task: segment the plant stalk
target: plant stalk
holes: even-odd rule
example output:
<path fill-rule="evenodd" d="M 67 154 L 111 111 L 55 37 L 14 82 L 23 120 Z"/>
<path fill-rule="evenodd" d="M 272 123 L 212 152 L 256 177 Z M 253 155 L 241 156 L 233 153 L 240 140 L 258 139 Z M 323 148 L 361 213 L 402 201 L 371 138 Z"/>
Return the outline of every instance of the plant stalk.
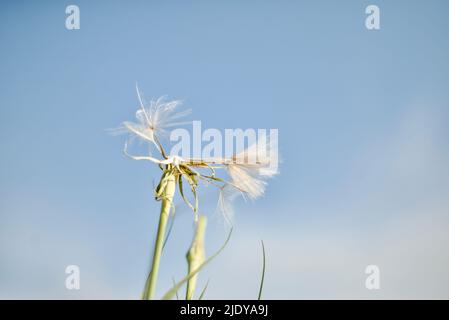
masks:
<path fill-rule="evenodd" d="M 151 272 L 149 276 L 148 285 L 148 290 L 145 290 L 147 294 L 143 298 L 153 300 L 156 292 L 156 286 L 161 255 L 164 242 L 165 238 L 165 233 L 173 201 L 173 197 L 175 192 L 176 178 L 174 174 L 171 174 L 166 177 L 166 184 L 164 188 L 161 193 L 161 208 L 159 221 L 156 240 L 153 255 L 152 265 Z"/>
<path fill-rule="evenodd" d="M 193 241 L 189 250 L 187 254 L 188 268 L 188 274 L 192 273 L 204 263 L 205 259 L 205 244 L 204 242 L 206 226 L 207 219 L 206 216 L 201 215 L 198 220 L 196 224 L 196 229 Z M 195 292 L 198 274 L 196 274 L 190 278 L 187 283 L 186 300 L 192 300 Z"/>

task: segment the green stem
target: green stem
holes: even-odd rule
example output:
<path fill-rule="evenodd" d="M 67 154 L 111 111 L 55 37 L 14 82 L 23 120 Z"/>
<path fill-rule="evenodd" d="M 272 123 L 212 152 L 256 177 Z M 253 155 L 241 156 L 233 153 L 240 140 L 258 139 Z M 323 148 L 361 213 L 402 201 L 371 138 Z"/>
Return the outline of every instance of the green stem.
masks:
<path fill-rule="evenodd" d="M 193 273 L 205 260 L 205 246 L 204 242 L 206 226 L 206 216 L 201 215 L 198 220 L 196 224 L 196 228 L 195 235 L 190 248 L 188 252 L 186 257 L 188 262 L 188 274 Z M 195 292 L 197 282 L 198 274 L 196 274 L 190 278 L 187 283 L 186 300 L 192 300 Z"/>
<path fill-rule="evenodd" d="M 175 175 L 171 174 L 166 177 L 166 184 L 164 189 L 161 194 L 162 201 L 161 204 L 161 209 L 158 228 L 156 241 L 155 244 L 153 256 L 151 272 L 149 276 L 148 286 L 148 290 L 145 290 L 147 294 L 145 294 L 144 298 L 149 299 L 154 299 L 156 291 L 156 286 L 161 255 L 165 237 L 165 232 L 167 225 L 175 191 L 176 182 Z"/>

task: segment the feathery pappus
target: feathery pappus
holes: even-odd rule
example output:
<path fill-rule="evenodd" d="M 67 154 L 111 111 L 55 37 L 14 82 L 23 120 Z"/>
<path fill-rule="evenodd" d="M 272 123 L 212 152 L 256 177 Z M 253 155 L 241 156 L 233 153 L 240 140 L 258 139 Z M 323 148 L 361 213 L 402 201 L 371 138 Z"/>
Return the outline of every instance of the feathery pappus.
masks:
<path fill-rule="evenodd" d="M 200 181 L 212 184 L 219 189 L 218 208 L 229 222 L 233 213 L 232 202 L 239 195 L 254 200 L 263 195 L 267 184 L 266 180 L 278 174 L 277 141 L 268 141 L 265 135 L 261 137 L 246 149 L 229 157 L 199 158 L 185 158 L 175 155 L 168 155 L 162 144 L 161 140 L 171 128 L 187 124 L 192 122 L 180 120 L 191 113 L 191 110 L 177 111 L 182 104 L 180 100 L 168 101 L 164 97 L 145 103 L 136 84 L 136 89 L 140 107 L 135 114 L 136 122 L 124 121 L 120 131 L 131 133 L 131 139 L 138 138 L 149 143 L 159 152 L 161 156 L 145 155 L 132 155 L 128 153 L 128 142 L 125 143 L 124 152 L 130 159 L 149 161 L 155 163 L 164 171 L 174 175 L 182 197 L 197 217 L 198 207 L 198 199 L 197 188 Z M 194 199 L 193 204 L 184 194 L 184 180 L 188 183 Z M 217 172 L 221 169 L 227 173 L 227 178 L 218 177 Z M 162 179 L 156 191 L 161 188 Z"/>

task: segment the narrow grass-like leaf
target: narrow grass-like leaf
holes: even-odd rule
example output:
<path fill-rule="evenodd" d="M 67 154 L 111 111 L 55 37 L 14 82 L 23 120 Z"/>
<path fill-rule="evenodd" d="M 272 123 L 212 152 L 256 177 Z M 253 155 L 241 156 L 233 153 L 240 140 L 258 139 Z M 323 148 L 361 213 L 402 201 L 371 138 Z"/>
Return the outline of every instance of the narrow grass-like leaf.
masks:
<path fill-rule="evenodd" d="M 176 282 L 174 277 L 172 277 L 173 286 L 174 285 L 176 285 Z M 176 300 L 179 300 L 178 292 L 176 291 L 175 295 L 176 293 Z"/>
<path fill-rule="evenodd" d="M 149 289 L 149 284 L 151 275 L 151 271 L 150 271 L 147 277 L 144 288 L 141 298 L 143 299 L 141 300 L 146 300 L 148 299 Z"/>
<path fill-rule="evenodd" d="M 196 191 L 196 186 L 192 184 L 191 185 L 191 190 L 194 196 L 195 203 L 194 208 L 194 213 L 195 221 L 198 221 L 198 206 L 199 204 L 198 195 Z"/>
<path fill-rule="evenodd" d="M 263 253 L 263 257 L 262 272 L 261 280 L 260 285 L 258 297 L 258 300 L 261 300 L 261 298 L 264 282 L 265 275 L 266 263 L 266 257 L 264 243 L 262 239 L 261 241 Z"/>
<path fill-rule="evenodd" d="M 171 234 L 171 232 L 173 228 L 175 217 L 175 212 L 176 212 L 174 204 L 173 206 L 172 204 L 173 212 L 171 216 L 170 223 L 168 227 L 167 233 L 162 247 L 162 249 L 163 251 Z"/>
<path fill-rule="evenodd" d="M 215 254 L 210 257 L 203 263 L 189 274 L 181 280 L 166 293 L 162 298 L 162 300 L 167 300 L 171 299 L 180 288 L 190 279 L 200 271 L 205 266 L 220 254 L 224 249 L 229 241 L 232 234 L 232 227 L 225 242 L 222 246 Z"/>
<path fill-rule="evenodd" d="M 205 286 L 201 292 L 200 297 L 199 295 L 199 300 L 202 300 L 204 296 L 208 286 L 209 282 L 209 280 L 208 280 Z"/>
<path fill-rule="evenodd" d="M 185 203 L 190 207 L 192 211 L 195 211 L 195 209 L 194 207 L 185 195 L 184 193 L 183 184 L 183 175 L 179 176 L 179 183 L 178 181 L 180 193 Z"/>

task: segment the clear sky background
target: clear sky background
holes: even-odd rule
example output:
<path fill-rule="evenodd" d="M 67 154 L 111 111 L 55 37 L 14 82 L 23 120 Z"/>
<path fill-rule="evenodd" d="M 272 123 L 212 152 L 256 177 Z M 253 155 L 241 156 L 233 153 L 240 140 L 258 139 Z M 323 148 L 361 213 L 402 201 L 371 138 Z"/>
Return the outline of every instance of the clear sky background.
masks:
<path fill-rule="evenodd" d="M 227 248 L 200 276 L 200 285 L 211 279 L 206 298 L 256 298 L 261 269 L 261 238 L 265 242 L 268 256 L 264 298 L 449 298 L 449 40 L 448 1 L 316 1 L 306 1 L 126 1 L 1 1 L 0 13 L 0 298 L 139 298 L 148 269 L 160 204 L 152 198 L 152 189 L 161 172 L 152 165 L 124 158 L 122 151 L 125 137 L 113 137 L 105 131 L 133 118 L 138 104 L 134 88 L 136 80 L 147 98 L 164 95 L 183 100 L 186 107 L 193 109 L 192 120 L 201 120 L 204 128 L 279 128 L 279 149 L 282 157 L 281 174 L 271 181 L 264 198 L 254 202 L 237 201 L 234 234 Z M 172 236 L 163 257 L 158 292 L 162 294 L 171 286 L 172 276 L 179 280 L 186 272 L 185 254 L 191 241 L 193 226 L 191 213 L 180 201 Z M 207 189 L 202 194 L 203 212 L 209 215 L 207 254 L 212 254 L 227 237 L 223 221 L 214 211 L 215 195 Z M 371 3 L 380 6 L 381 30 L 371 32 L 365 28 L 365 7 Z M 75 264 L 81 267 L 81 291 L 65 289 L 65 266 Z M 81 11 L 81 30 L 65 29 L 65 7 L 76 3 Z M 365 266 L 378 264 L 381 274 L 381 290 L 365 289 Z"/>

